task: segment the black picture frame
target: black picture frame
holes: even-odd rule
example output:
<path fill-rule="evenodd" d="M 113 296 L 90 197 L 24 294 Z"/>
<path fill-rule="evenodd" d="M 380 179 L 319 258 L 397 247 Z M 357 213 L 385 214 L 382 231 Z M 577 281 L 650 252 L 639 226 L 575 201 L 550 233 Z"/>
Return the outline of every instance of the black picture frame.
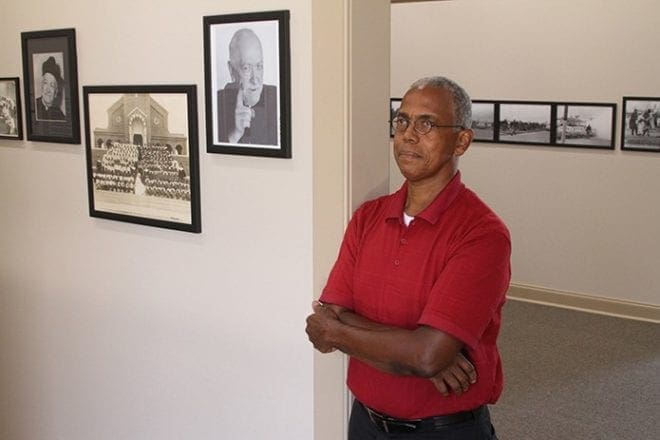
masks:
<path fill-rule="evenodd" d="M 81 144 L 76 44 L 75 28 L 68 29 L 21 32 L 24 89 L 26 116 L 26 127 L 27 139 L 33 141 L 75 144 Z M 45 104 L 47 98 L 51 104 Z"/>
<path fill-rule="evenodd" d="M 551 139 L 552 131 L 552 112 L 553 106 L 551 102 L 529 101 L 498 101 L 498 119 L 496 140 L 501 143 L 535 145 L 552 145 Z"/>
<path fill-rule="evenodd" d="M 561 102 L 553 104 L 553 130 L 552 145 L 556 146 L 614 150 L 615 146 L 616 104 L 602 103 Z"/>
<path fill-rule="evenodd" d="M 86 137 L 87 178 L 90 216 L 95 217 L 196 233 L 201 232 L 197 107 L 196 85 L 114 85 L 110 86 L 84 86 L 83 90 Z"/>
<path fill-rule="evenodd" d="M 660 152 L 660 97 L 650 97 L 628 96 L 623 98 L 623 103 L 621 133 L 621 149 L 625 151 Z M 638 116 L 633 120 L 634 114 Z"/>
<path fill-rule="evenodd" d="M 289 31 L 289 10 L 208 16 L 203 17 L 207 152 L 214 153 L 271 157 L 276 158 L 291 158 L 290 64 Z M 242 53 L 251 62 L 243 62 L 240 72 L 233 69 L 234 64 L 242 61 L 235 58 Z M 233 39 L 235 43 L 232 47 L 235 60 L 231 63 L 229 45 Z M 236 114 L 243 115 L 244 124 L 236 124 Z"/>
<path fill-rule="evenodd" d="M 472 129 L 474 133 L 473 141 L 479 142 L 492 143 L 496 141 L 497 130 L 499 119 L 499 107 L 495 101 L 485 100 L 472 100 Z"/>
<path fill-rule="evenodd" d="M 398 111 L 401 105 L 402 99 L 403 98 L 390 98 L 390 120 L 389 118 L 390 125 L 389 123 L 390 131 L 390 138 L 394 138 L 394 130 L 391 122 L 397 114 Z"/>
<path fill-rule="evenodd" d="M 17 77 L 7 77 L 5 78 L 0 78 L 0 139 L 19 140 L 23 140 L 22 114 L 20 90 L 20 79 Z"/>
<path fill-rule="evenodd" d="M 484 100 L 472 100 L 474 141 L 478 142 L 570 148 L 602 149 L 615 150 L 616 113 L 617 105 L 612 103 L 539 101 Z"/>

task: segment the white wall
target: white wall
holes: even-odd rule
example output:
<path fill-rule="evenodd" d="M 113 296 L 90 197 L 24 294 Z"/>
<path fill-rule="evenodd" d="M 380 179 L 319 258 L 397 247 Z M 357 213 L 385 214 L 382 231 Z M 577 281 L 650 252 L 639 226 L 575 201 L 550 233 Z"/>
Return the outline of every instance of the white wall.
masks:
<path fill-rule="evenodd" d="M 76 27 L 80 85 L 197 84 L 201 179 L 202 235 L 92 218 L 88 216 L 84 145 L 0 141 L 0 438 L 16 440 L 65 439 L 305 439 L 313 436 L 313 355 L 303 329 L 313 289 L 312 255 L 311 6 L 306 0 L 245 0 L 164 2 L 116 0 L 109 2 L 26 0 L 3 6 L 0 30 L 0 76 L 22 76 L 20 31 Z M 204 124 L 203 15 L 289 8 L 291 16 L 293 159 L 288 160 L 206 154 Z"/>
<path fill-rule="evenodd" d="M 393 97 L 400 97 L 412 81 L 422 76 L 441 74 L 457 80 L 476 99 L 602 102 L 617 104 L 617 151 L 603 151 L 475 143 L 461 163 L 464 179 L 507 221 L 513 236 L 513 282 L 546 288 L 656 305 L 660 304 L 660 282 L 657 275 L 660 259 L 660 153 L 621 152 L 619 148 L 622 96 L 659 96 L 660 59 L 657 55 L 657 32 L 660 27 L 660 3 L 653 0 L 491 0 L 456 0 L 392 5 L 392 53 L 391 92 Z M 392 170 L 391 186 L 396 187 L 402 181 L 397 171 Z"/>

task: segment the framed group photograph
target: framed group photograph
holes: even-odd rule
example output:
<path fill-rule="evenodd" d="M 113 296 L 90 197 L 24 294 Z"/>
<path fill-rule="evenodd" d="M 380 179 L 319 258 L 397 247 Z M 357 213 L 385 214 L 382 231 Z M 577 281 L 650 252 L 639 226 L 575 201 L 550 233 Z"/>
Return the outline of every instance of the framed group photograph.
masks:
<path fill-rule="evenodd" d="M 0 78 L 0 139 L 20 140 L 23 139 L 22 121 L 21 114 L 22 116 L 20 93 L 20 82 L 18 77 Z"/>
<path fill-rule="evenodd" d="M 54 30 L 27 32 L 21 33 L 23 70 L 26 116 L 27 139 L 34 141 L 80 144 L 80 127 L 75 29 L 60 29 Z"/>
<path fill-rule="evenodd" d="M 84 113 L 86 132 L 87 173 L 90 216 L 197 233 L 201 232 L 196 85 L 153 85 L 149 86 L 83 86 Z"/>
<path fill-rule="evenodd" d="M 210 16 L 203 17 L 204 35 L 205 101 L 206 114 L 207 152 L 218 153 L 285 158 L 291 158 L 290 70 L 289 27 L 289 10 Z"/>
<path fill-rule="evenodd" d="M 614 149 L 616 104 L 563 103 L 556 104 L 555 110 L 556 116 L 555 133 L 553 145 L 591 148 Z"/>
<path fill-rule="evenodd" d="M 660 97 L 624 97 L 623 100 L 621 139 L 622 150 L 653 152 L 660 152 Z"/>
<path fill-rule="evenodd" d="M 398 112 L 401 105 L 402 99 L 403 98 L 391 98 L 390 101 L 390 137 L 393 138 L 394 136 L 394 130 L 391 122 L 396 116 Z"/>

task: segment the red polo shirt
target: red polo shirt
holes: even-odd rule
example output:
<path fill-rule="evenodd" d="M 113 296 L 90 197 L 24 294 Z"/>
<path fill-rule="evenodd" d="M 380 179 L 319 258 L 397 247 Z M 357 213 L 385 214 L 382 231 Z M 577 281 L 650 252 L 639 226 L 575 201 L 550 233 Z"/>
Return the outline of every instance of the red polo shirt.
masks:
<path fill-rule="evenodd" d="M 461 396 L 442 397 L 429 379 L 384 373 L 354 358 L 350 359 L 347 384 L 358 400 L 376 410 L 395 417 L 413 419 L 468 410 L 497 400 L 503 388 L 503 376 L 496 340 L 500 328 L 501 310 L 510 278 L 510 237 L 506 227 L 493 211 L 462 183 L 458 172 L 435 200 L 406 227 L 401 219 L 407 192 L 406 183 L 398 192 L 365 203 L 355 212 L 345 233 L 340 252 L 321 297 L 322 301 L 346 307 L 367 318 L 384 324 L 412 330 L 421 325 L 431 326 L 449 334 L 464 342 L 467 352 L 477 371 L 477 381 Z"/>

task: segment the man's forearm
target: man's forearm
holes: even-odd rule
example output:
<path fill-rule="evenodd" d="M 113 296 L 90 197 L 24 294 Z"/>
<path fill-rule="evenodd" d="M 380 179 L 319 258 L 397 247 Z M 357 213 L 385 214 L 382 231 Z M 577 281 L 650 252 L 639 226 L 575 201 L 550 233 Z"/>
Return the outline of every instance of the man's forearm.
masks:
<path fill-rule="evenodd" d="M 462 347 L 461 343 L 454 338 L 439 331 L 428 327 L 420 327 L 414 330 L 409 330 L 385 325 L 368 319 L 352 311 L 335 306 L 327 305 L 336 315 L 339 322 L 332 327 L 329 342 L 341 351 L 379 369 L 388 373 L 399 375 L 411 375 L 431 378 L 453 362 Z"/>

